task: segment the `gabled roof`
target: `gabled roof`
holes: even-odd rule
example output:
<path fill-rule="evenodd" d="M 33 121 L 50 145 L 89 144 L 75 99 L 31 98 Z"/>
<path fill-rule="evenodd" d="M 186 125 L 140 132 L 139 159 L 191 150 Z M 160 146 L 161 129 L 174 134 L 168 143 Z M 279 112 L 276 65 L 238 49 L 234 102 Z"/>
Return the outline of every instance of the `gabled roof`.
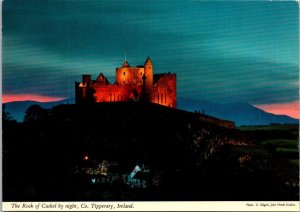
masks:
<path fill-rule="evenodd" d="M 125 61 L 124 61 L 123 65 L 122 63 L 122 68 L 130 67 L 130 65 L 127 60 Z"/>
<path fill-rule="evenodd" d="M 144 65 L 148 64 L 152 64 L 151 58 L 148 56 L 146 60 Z"/>
<path fill-rule="evenodd" d="M 99 83 L 105 85 L 109 84 L 109 83 L 106 77 L 105 77 L 103 73 L 100 73 L 97 78 L 96 80 L 98 84 Z"/>
<path fill-rule="evenodd" d="M 105 78 L 104 74 L 102 73 L 100 73 L 97 78 L 98 79 L 96 80 Z"/>

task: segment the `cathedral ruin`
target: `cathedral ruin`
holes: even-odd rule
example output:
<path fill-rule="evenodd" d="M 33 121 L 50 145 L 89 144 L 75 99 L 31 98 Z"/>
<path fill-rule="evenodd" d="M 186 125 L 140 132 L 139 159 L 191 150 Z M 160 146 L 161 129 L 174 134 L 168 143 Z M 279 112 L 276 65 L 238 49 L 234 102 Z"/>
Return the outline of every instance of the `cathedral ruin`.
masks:
<path fill-rule="evenodd" d="M 132 101 L 142 101 L 151 102 L 173 108 L 176 108 L 176 74 L 171 73 L 153 74 L 153 65 L 149 56 L 143 65 L 131 67 L 126 59 L 122 66 L 116 68 L 116 76 L 114 84 L 110 84 L 106 77 L 101 72 L 96 80 L 92 80 L 90 75 L 82 75 L 82 82 L 75 82 L 75 100 L 77 104 L 92 102 L 109 102 Z"/>

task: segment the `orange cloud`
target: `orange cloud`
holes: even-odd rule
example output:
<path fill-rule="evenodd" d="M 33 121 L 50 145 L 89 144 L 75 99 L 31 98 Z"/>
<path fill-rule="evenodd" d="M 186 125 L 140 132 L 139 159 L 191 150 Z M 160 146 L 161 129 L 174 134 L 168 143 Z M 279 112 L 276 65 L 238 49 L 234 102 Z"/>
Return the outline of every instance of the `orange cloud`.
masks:
<path fill-rule="evenodd" d="M 57 97 L 47 96 L 35 94 L 5 94 L 3 95 L 2 96 L 2 103 L 4 103 L 16 101 L 26 101 L 30 100 L 31 101 L 46 102 L 50 102 L 62 100 L 65 98 Z"/>
<path fill-rule="evenodd" d="M 270 104 L 266 104 L 254 105 L 257 107 L 267 112 L 280 115 L 287 115 L 291 117 L 299 119 L 300 116 L 299 101 L 293 101 L 295 102 L 283 103 Z"/>

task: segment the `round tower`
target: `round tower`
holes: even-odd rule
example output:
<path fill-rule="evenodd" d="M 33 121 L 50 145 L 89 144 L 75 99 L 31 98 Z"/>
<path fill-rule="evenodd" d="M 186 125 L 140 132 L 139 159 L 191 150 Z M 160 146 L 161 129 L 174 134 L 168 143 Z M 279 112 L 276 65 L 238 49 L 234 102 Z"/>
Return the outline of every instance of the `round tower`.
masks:
<path fill-rule="evenodd" d="M 152 98 L 153 82 L 153 65 L 151 60 L 149 56 L 148 57 L 145 62 L 144 67 L 144 80 L 143 80 L 145 84 L 144 85 L 145 92 L 147 101 L 152 102 Z"/>

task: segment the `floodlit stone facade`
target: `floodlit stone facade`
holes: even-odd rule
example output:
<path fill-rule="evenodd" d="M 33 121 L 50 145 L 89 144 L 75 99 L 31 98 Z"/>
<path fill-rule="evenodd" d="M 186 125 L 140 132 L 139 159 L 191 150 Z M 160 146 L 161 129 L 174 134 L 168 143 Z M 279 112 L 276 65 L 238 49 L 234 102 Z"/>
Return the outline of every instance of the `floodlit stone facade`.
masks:
<path fill-rule="evenodd" d="M 82 75 L 82 82 L 75 82 L 75 90 L 76 104 L 92 102 L 109 102 L 132 101 L 143 101 L 155 103 L 176 109 L 176 74 L 171 73 L 153 74 L 153 64 L 149 56 L 143 66 L 131 67 L 127 61 L 124 62 L 121 67 L 116 67 L 116 79 L 114 84 L 110 84 L 105 76 L 101 72 L 96 80 L 92 80 L 90 75 Z"/>

